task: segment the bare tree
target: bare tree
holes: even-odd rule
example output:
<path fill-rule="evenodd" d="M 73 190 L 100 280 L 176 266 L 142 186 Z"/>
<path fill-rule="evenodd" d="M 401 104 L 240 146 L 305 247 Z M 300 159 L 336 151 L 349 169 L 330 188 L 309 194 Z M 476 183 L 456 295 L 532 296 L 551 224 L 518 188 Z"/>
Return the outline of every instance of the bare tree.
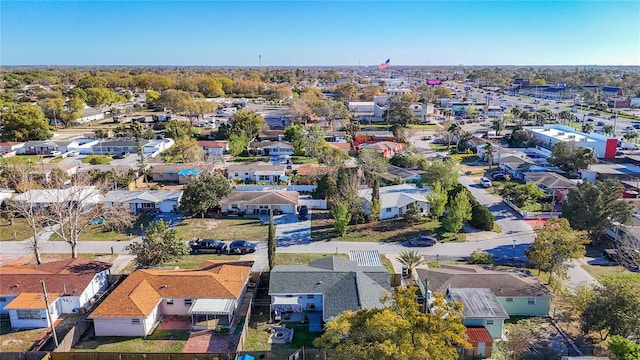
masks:
<path fill-rule="evenodd" d="M 12 212 L 26 220 L 33 236 L 26 241 L 28 251 L 33 253 L 34 256 L 38 265 L 42 262 L 40 250 L 40 245 L 39 233 L 42 228 L 42 224 L 43 218 L 37 206 L 34 205 L 34 202 L 29 199 L 31 201 L 6 201 L 7 212 Z M 31 197 L 32 192 L 28 192 L 26 196 Z"/>
<path fill-rule="evenodd" d="M 122 233 L 128 229 L 132 229 L 133 226 L 136 220 L 136 216 L 132 213 L 130 207 L 123 203 L 115 203 L 110 206 L 106 207 L 103 216 L 106 220 L 103 225 L 105 231 L 113 231 L 117 232 Z"/>
<path fill-rule="evenodd" d="M 619 235 L 618 241 L 614 242 L 614 246 L 616 250 L 618 260 L 620 264 L 631 269 L 640 269 L 640 246 L 639 242 L 636 237 L 631 234 L 624 231 L 619 231 L 620 237 Z"/>

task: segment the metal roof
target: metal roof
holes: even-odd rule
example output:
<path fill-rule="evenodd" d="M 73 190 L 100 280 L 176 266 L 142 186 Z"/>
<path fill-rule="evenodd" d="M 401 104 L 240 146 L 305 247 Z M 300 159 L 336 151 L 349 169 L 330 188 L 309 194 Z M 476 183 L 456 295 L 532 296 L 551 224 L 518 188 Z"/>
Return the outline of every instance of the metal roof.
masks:
<path fill-rule="evenodd" d="M 370 250 L 368 251 L 349 251 L 349 260 L 354 261 L 360 266 L 383 266 L 378 250 Z"/>
<path fill-rule="evenodd" d="M 196 299 L 188 311 L 188 315 L 197 314 L 222 315 L 228 315 L 233 312 L 235 305 L 235 299 Z"/>

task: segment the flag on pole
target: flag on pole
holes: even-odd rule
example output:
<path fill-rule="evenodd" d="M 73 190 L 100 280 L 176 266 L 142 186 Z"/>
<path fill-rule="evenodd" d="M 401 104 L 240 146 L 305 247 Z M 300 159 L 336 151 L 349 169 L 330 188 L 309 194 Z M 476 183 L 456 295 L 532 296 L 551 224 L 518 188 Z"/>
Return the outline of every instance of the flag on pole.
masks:
<path fill-rule="evenodd" d="M 379 69 L 382 70 L 386 69 L 390 67 L 390 59 L 387 59 L 387 60 L 379 65 Z"/>

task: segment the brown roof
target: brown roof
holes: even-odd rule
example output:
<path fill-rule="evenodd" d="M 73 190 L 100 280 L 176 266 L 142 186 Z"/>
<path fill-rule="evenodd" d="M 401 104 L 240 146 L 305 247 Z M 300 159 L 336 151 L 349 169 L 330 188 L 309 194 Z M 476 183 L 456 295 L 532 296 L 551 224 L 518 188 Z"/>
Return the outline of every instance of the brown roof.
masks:
<path fill-rule="evenodd" d="M 466 327 L 466 333 L 470 343 L 478 343 L 482 342 L 487 343 L 492 343 L 493 339 L 491 335 L 488 330 L 484 327 Z"/>
<path fill-rule="evenodd" d="M 13 309 L 45 309 L 46 305 L 44 299 L 44 295 L 41 291 L 40 293 L 23 293 L 19 295 L 3 308 L 6 310 Z M 49 304 L 53 303 L 62 294 L 56 293 L 47 293 Z"/>
<path fill-rule="evenodd" d="M 198 145 L 203 147 L 210 148 L 226 148 L 228 142 L 224 141 L 220 141 L 204 140 L 200 140 L 199 142 L 198 140 Z"/>
<path fill-rule="evenodd" d="M 321 176 L 330 173 L 338 173 L 338 166 L 331 167 L 323 165 L 313 164 L 305 164 L 299 166 L 296 171 L 298 175 L 303 176 Z"/>
<path fill-rule="evenodd" d="M 257 205 L 285 205 L 298 204 L 299 193 L 296 191 L 290 191 L 279 190 L 275 191 L 234 191 L 226 198 L 221 201 L 221 204 L 234 204 Z"/>
<path fill-rule="evenodd" d="M 69 259 L 46 263 L 36 266 L 0 266 L 0 295 L 5 296 L 15 296 L 24 293 L 42 293 L 41 279 L 45 281 L 47 290 L 52 293 L 71 294 L 81 294 L 91 281 L 96 274 L 105 270 L 109 269 L 112 265 L 108 263 L 97 261 L 91 261 L 87 259 L 78 258 L 74 259 Z"/>
<path fill-rule="evenodd" d="M 351 146 L 350 143 L 346 142 L 327 142 L 327 146 L 328 145 L 331 147 L 343 150 L 350 150 Z"/>
<path fill-rule="evenodd" d="M 496 297 L 515 297 L 536 296 L 551 297 L 551 292 L 533 277 L 522 274 L 499 270 L 490 270 L 477 266 L 455 266 L 443 265 L 439 268 L 421 269 L 416 270 L 419 278 L 424 282 L 428 282 L 428 289 L 435 292 L 446 293 L 448 288 L 490 288 Z"/>
<path fill-rule="evenodd" d="M 207 261 L 201 269 L 149 269 L 137 270 L 128 276 L 91 314 L 90 318 L 109 317 L 146 317 L 157 305 L 162 298 L 179 298 L 238 299 L 248 281 L 252 263 L 248 262 L 227 262 Z"/>

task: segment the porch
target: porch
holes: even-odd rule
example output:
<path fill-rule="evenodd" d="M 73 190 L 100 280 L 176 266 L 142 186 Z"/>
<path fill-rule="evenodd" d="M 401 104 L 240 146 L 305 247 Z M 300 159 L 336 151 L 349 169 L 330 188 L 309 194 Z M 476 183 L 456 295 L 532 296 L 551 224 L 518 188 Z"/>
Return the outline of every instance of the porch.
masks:
<path fill-rule="evenodd" d="M 191 325 L 193 330 L 204 330 L 220 328 L 230 328 L 235 310 L 236 301 L 233 299 L 197 299 L 193 304 L 187 313 L 191 316 Z"/>

